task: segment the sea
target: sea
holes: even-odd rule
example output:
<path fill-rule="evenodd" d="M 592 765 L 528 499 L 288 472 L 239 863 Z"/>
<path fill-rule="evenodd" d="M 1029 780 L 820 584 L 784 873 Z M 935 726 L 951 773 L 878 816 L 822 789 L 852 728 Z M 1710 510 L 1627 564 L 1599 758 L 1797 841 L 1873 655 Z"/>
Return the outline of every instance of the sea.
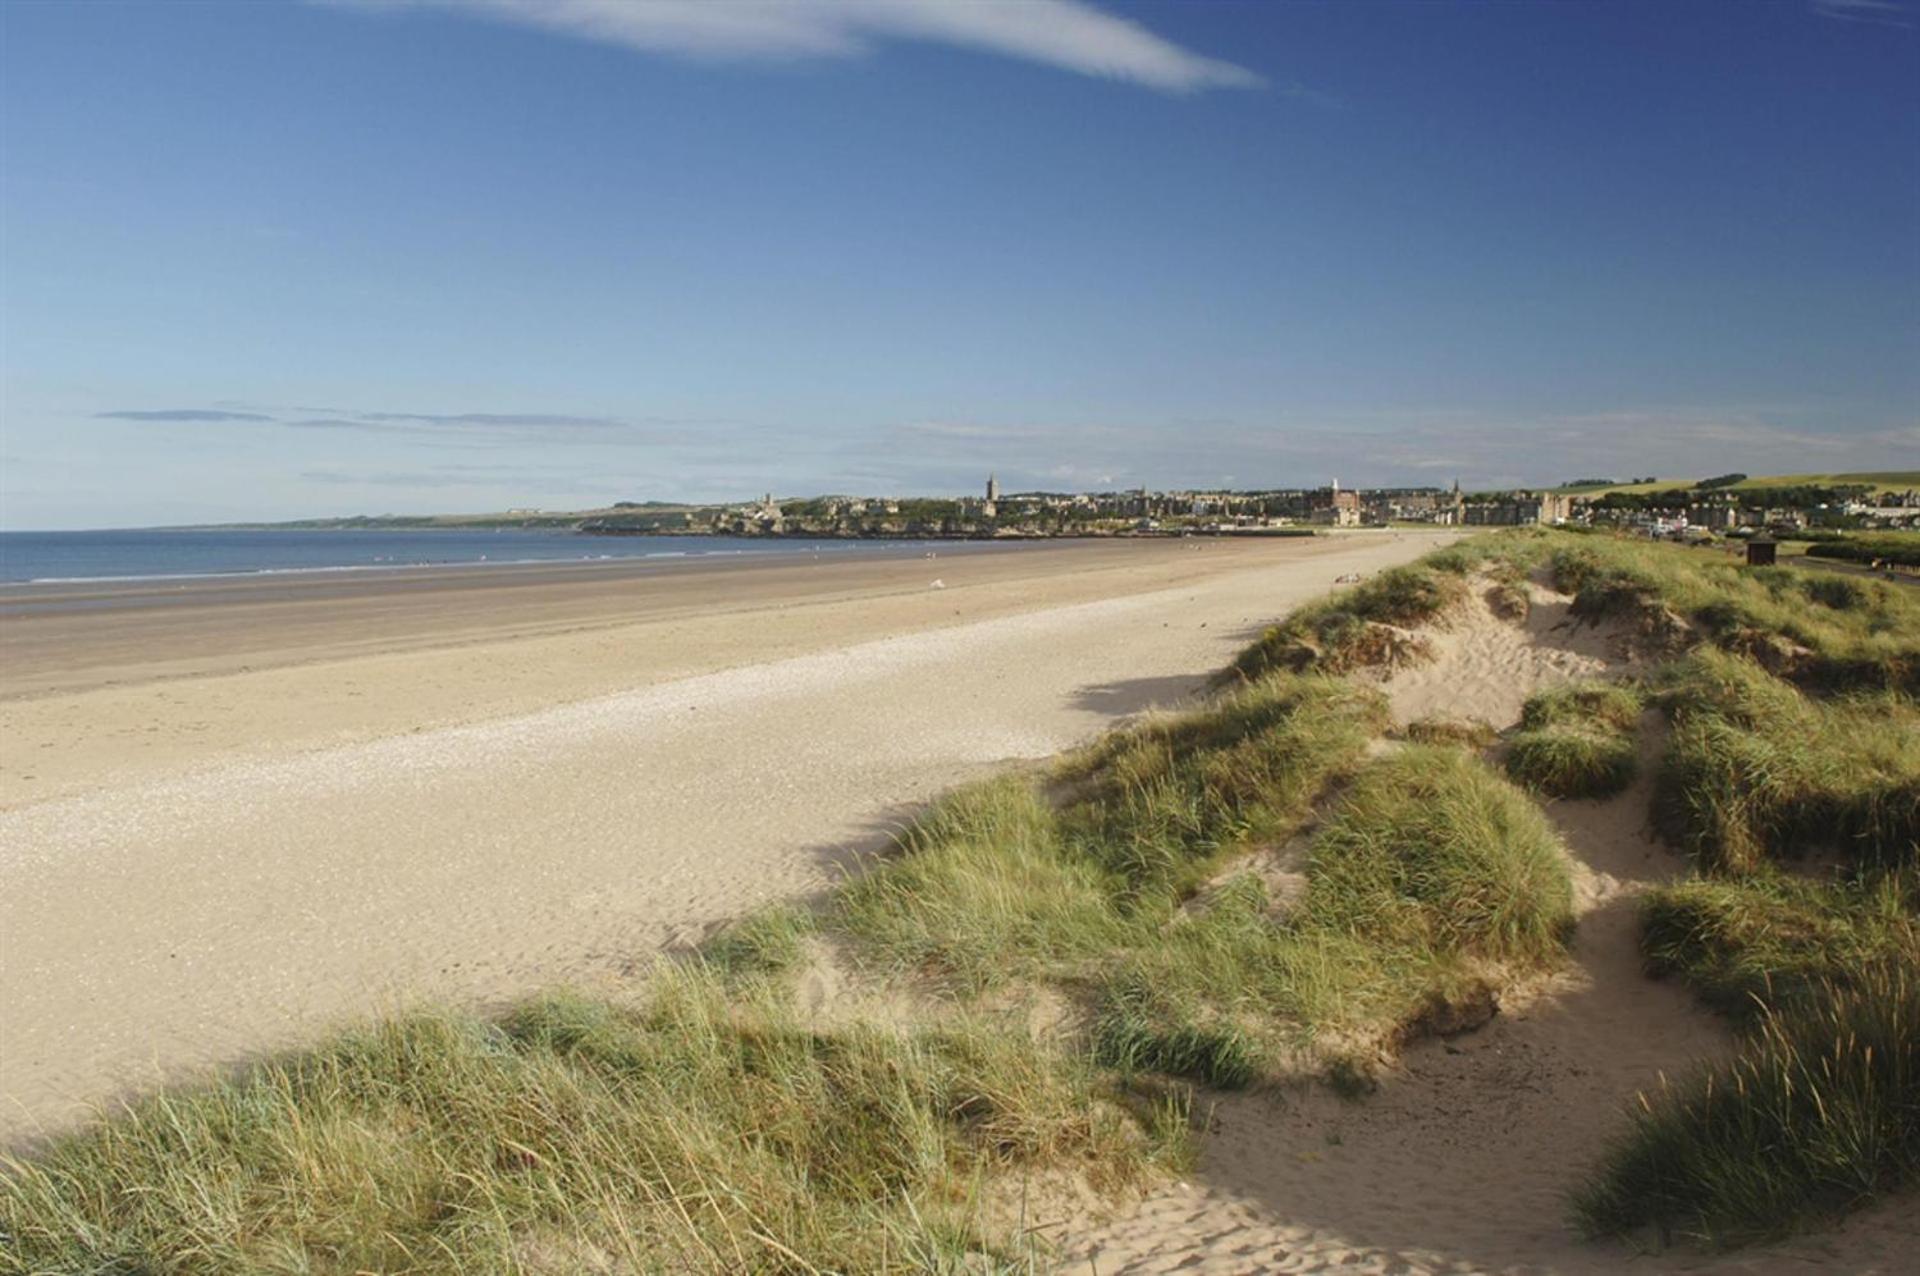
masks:
<path fill-rule="evenodd" d="M 507 529 L 162 529 L 47 532 L 0 532 L 0 586 L 245 576 L 288 573 L 371 572 L 430 566 L 482 568 L 507 564 L 572 563 L 787 555 L 925 553 L 925 542 L 734 538 L 709 536 L 590 536 L 572 532 Z M 966 543 L 944 542 L 939 553 L 967 549 Z"/>

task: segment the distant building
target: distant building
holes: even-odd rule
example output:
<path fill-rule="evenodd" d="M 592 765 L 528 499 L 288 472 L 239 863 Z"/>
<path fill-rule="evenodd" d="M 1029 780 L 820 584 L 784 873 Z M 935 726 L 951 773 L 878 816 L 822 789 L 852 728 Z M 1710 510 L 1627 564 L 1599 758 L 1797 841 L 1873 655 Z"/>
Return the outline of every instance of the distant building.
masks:
<path fill-rule="evenodd" d="M 1310 512 L 1309 521 L 1317 525 L 1337 527 L 1352 527 L 1361 525 L 1361 512 L 1357 500 L 1350 504 L 1335 504 L 1316 507 Z"/>
<path fill-rule="evenodd" d="M 1360 493 L 1352 490 L 1342 490 L 1335 478 L 1329 487 L 1306 493 L 1306 510 L 1311 521 L 1339 526 L 1353 525 L 1359 523 L 1362 504 Z"/>
<path fill-rule="evenodd" d="M 1484 526 L 1507 526 L 1537 524 L 1552 524 L 1566 521 L 1570 517 L 1572 508 L 1571 498 L 1564 494 L 1549 492 L 1515 492 L 1505 498 L 1465 504 L 1462 508 L 1464 524 Z"/>
<path fill-rule="evenodd" d="M 1000 491 L 996 475 L 990 474 L 985 491 L 985 500 L 982 507 L 982 514 L 989 519 L 997 516 L 997 507 Z"/>

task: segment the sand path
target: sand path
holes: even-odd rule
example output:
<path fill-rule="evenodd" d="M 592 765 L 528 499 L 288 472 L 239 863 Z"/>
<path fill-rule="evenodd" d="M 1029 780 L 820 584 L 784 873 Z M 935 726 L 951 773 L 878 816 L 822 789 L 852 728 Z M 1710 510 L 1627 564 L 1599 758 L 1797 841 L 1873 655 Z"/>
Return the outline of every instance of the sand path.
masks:
<path fill-rule="evenodd" d="M 1196 1173 L 1068 1242 L 1066 1270 L 1089 1272 L 1607 1273 L 1624 1270 L 1909 1272 L 1920 1249 L 1920 1224 L 1902 1200 L 1855 1218 L 1840 1232 L 1724 1257 L 1674 1251 L 1654 1256 L 1580 1243 L 1568 1227 L 1565 1198 L 1620 1127 L 1621 1107 L 1667 1072 L 1731 1048 L 1732 1036 L 1679 986 L 1647 980 L 1640 971 L 1635 896 L 1683 867 L 1647 831 L 1650 767 L 1632 788 L 1610 801 L 1548 803 L 1573 855 L 1579 924 L 1570 969 L 1474 1034 L 1413 1047 L 1370 1098 L 1344 1103 L 1324 1087 L 1218 1096 Z M 1499 621 L 1481 604 L 1435 640 L 1436 660 L 1385 680 L 1396 718 L 1404 722 L 1436 712 L 1511 727 L 1532 690 L 1618 666 L 1605 637 L 1567 623 L 1566 598 L 1541 590 L 1525 627 Z M 1660 722 L 1649 712 L 1642 726 L 1647 755 L 1657 747 Z"/>
<path fill-rule="evenodd" d="M 113 1093 L 302 1038 L 329 1019 L 432 996 L 484 1002 L 553 983 L 615 981 L 664 945 L 690 941 L 762 901 L 816 891 L 914 805 L 995 763 L 1055 754 L 1124 714 L 1187 694 L 1266 621 L 1350 571 L 1373 571 L 1423 552 L 1432 537 L 1352 538 L 1307 552 L 1280 546 L 1180 588 L 1159 587 L 1064 607 L 1046 607 L 638 685 L 536 711 L 317 748 L 225 754 L 178 775 L 97 775 L 89 788 L 0 810 L 0 1135 L 17 1139 L 60 1126 Z M 372 697 L 406 697 L 403 680 L 371 676 L 372 657 L 303 667 L 299 679 L 350 685 Z M 481 665 L 493 673 L 553 648 L 506 646 L 514 655 Z M 632 637 L 616 627 L 592 639 L 612 660 Z M 190 686 L 194 696 L 220 692 L 217 679 Z M 778 617 L 747 615 L 740 625 L 777 625 Z M 178 726 L 157 703 L 151 721 Z"/>

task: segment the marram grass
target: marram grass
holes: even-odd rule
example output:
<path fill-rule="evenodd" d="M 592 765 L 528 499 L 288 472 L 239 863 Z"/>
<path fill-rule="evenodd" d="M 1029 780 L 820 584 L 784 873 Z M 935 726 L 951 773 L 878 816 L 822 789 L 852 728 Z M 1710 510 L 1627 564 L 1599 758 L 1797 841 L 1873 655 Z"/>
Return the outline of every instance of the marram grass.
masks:
<path fill-rule="evenodd" d="M 1642 904 L 1643 948 L 1650 973 L 1682 978 L 1707 1004 L 1741 1022 L 1749 1037 L 1732 1062 L 1694 1068 L 1641 1100 L 1627 1127 L 1572 1201 L 1576 1221 L 1587 1233 L 1731 1245 L 1816 1227 L 1913 1183 L 1920 1165 L 1920 899 L 1911 879 L 1920 844 L 1920 717 L 1908 697 L 1920 683 L 1920 610 L 1911 591 L 1791 568 L 1748 569 L 1694 550 L 1594 538 L 1553 554 L 1561 587 L 1576 590 L 1576 614 L 1628 620 L 1680 657 L 1652 678 L 1652 693 L 1673 724 L 1656 783 L 1655 824 L 1693 860 L 1696 876 L 1649 891 Z"/>
<path fill-rule="evenodd" d="M 981 1185 L 1062 1166 L 1111 1185 L 1145 1174 L 1156 1159 L 1181 1156 L 1179 1121 L 1135 1122 L 1086 1065 L 963 1014 L 936 1031 L 812 1030 L 770 999 L 729 996 L 719 978 L 699 968 L 660 975 L 641 1009 L 561 995 L 526 1004 L 498 1023 L 458 1014 L 424 1014 L 372 1025 L 225 1083 L 150 1099 L 25 1161 L 7 1162 L 0 1188 L 0 1271 L 62 1273 L 624 1271 L 763 1272 L 1025 1270 L 1040 1252 L 988 1210 Z"/>
<path fill-rule="evenodd" d="M 1708 1005 L 1735 1018 L 1747 1021 L 1775 1007 L 1805 1000 L 1821 989 L 1847 985 L 1864 972 L 1897 964 L 1920 969 L 1920 877 L 1911 871 L 1827 880 L 1794 875 L 1770 866 L 1744 874 L 1695 877 L 1652 889 L 1642 898 L 1642 947 L 1650 974 L 1682 978 Z"/>
<path fill-rule="evenodd" d="M 1763 1009 L 1753 1037 L 1734 1059 L 1640 1097 L 1629 1128 L 1573 1198 L 1575 1217 L 1595 1237 L 1641 1233 L 1722 1245 L 1772 1238 L 1827 1221 L 1920 1178 L 1920 982 L 1909 967 L 1866 971 L 1849 986 L 1829 986 L 1788 1010 Z"/>
<path fill-rule="evenodd" d="M 1632 735 L 1564 726 L 1521 731 L 1511 738 L 1506 759 L 1507 773 L 1518 782 L 1544 795 L 1561 798 L 1596 799 L 1617 795 L 1631 784 L 1638 770 L 1637 745 Z"/>
<path fill-rule="evenodd" d="M 1560 963 L 1572 926 L 1571 884 L 1564 847 L 1535 804 L 1478 760 L 1453 747 L 1412 746 L 1371 765 L 1356 778 L 1312 842 L 1305 865 L 1306 892 L 1294 906 L 1276 911 L 1260 878 L 1247 873 L 1230 880 L 1199 909 L 1178 915 L 1152 940 L 1123 953 L 1105 982 L 1098 1031 L 1106 1060 L 1169 1071 L 1218 1085 L 1240 1084 L 1284 1056 L 1313 1057 L 1343 1042 L 1369 1041 L 1388 1048 L 1422 1032 L 1463 998 L 1483 996 L 1487 971 L 1534 972 Z"/>
<path fill-rule="evenodd" d="M 1672 670 L 1665 695 L 1674 726 L 1662 764 L 1657 814 L 1670 837 L 1709 870 L 1748 872 L 1770 859 L 1794 859 L 1818 851 L 1834 851 L 1863 867 L 1912 864 L 1920 854 L 1920 710 L 1902 696 L 1879 693 L 1826 699 L 1809 696 L 1745 658 L 1704 649 Z"/>

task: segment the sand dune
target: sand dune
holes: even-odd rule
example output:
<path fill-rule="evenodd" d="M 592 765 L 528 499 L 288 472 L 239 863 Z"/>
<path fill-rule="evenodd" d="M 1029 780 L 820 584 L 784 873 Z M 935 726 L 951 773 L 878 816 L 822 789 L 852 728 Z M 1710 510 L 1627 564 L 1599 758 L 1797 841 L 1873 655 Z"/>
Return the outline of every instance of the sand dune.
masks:
<path fill-rule="evenodd" d="M 1646 830 L 1650 767 L 1631 789 L 1608 801 L 1548 803 L 1573 855 L 1579 924 L 1571 968 L 1523 998 L 1508 998 L 1495 1021 L 1474 1034 L 1413 1047 L 1372 1097 L 1350 1104 L 1317 1084 L 1284 1091 L 1216 1096 L 1198 1172 L 1101 1224 L 1069 1225 L 1068 1269 L 1110 1274 L 1167 1272 L 1600 1273 L 1623 1270 L 1907 1272 L 1920 1248 L 1920 1222 L 1899 1201 L 1854 1219 L 1839 1233 L 1731 1256 L 1647 1255 L 1580 1243 L 1566 1224 L 1565 1194 L 1595 1161 L 1631 1096 L 1695 1060 L 1730 1049 L 1732 1035 L 1681 988 L 1641 975 L 1634 899 L 1641 890 L 1678 873 L 1682 864 Z M 1614 636 L 1570 621 L 1566 597 L 1535 586 L 1531 616 L 1521 624 L 1500 620 L 1478 599 L 1433 635 L 1436 660 L 1382 680 L 1400 722 L 1437 714 L 1512 727 L 1527 696 L 1544 686 L 1625 669 L 1628 653 Z M 1650 760 L 1662 726 L 1651 712 L 1642 723 L 1643 752 Z"/>

